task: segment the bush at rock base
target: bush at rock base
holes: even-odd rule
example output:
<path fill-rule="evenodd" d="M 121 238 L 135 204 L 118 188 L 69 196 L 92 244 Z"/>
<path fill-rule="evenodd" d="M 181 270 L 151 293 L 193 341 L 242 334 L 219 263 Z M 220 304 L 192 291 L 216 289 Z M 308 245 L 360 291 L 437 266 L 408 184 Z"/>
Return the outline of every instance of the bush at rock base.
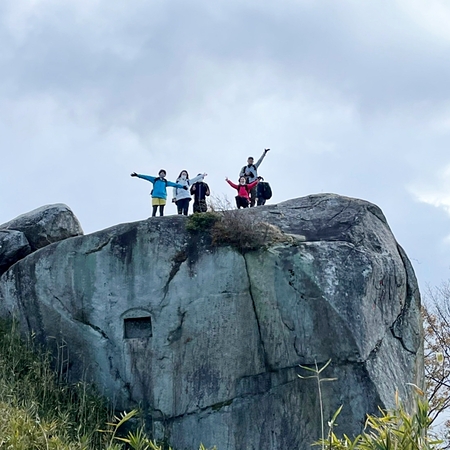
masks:
<path fill-rule="evenodd" d="M 64 375 L 52 369 L 50 355 L 37 348 L 32 340 L 24 341 L 20 336 L 16 323 L 0 320 L 0 449 L 27 450 L 119 450 L 127 448 L 138 450 L 166 450 L 171 448 L 166 445 L 159 444 L 148 437 L 141 428 L 121 436 L 121 426 L 138 415 L 138 410 L 120 414 L 111 419 L 104 400 L 96 394 L 94 389 L 86 383 L 69 384 L 64 379 Z M 200 450 L 207 450 L 204 446 L 200 445 Z"/>
<path fill-rule="evenodd" d="M 351 438 L 347 436 L 339 437 L 335 434 L 334 430 L 337 424 L 339 410 L 328 424 L 329 428 L 328 438 L 317 442 L 314 445 L 331 450 L 432 450 L 443 449 L 442 441 L 435 438 L 430 429 L 433 420 L 429 417 L 429 408 L 428 403 L 424 396 L 423 392 L 419 392 L 416 401 L 416 408 L 412 413 L 408 413 L 397 397 L 395 409 L 385 411 L 380 409 L 379 416 L 368 415 L 363 433 Z"/>

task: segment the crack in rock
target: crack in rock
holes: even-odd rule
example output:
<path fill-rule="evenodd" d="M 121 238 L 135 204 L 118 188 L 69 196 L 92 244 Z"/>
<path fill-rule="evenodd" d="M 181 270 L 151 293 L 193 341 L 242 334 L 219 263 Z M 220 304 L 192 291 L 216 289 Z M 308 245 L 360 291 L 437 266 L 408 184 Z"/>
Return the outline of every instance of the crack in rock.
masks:
<path fill-rule="evenodd" d="M 286 378 L 289 372 L 294 372 L 294 369 L 298 369 L 298 365 L 297 366 L 289 367 L 246 377 L 242 377 L 241 380 L 249 379 L 258 380 L 264 377 L 269 385 L 267 389 L 264 390 L 258 389 L 251 392 L 244 392 L 231 398 L 204 407 L 200 407 L 190 411 L 170 417 L 165 417 L 164 420 L 168 423 L 187 417 L 204 413 L 209 414 L 213 414 L 221 410 L 222 408 L 230 406 L 237 400 L 246 399 L 256 397 L 262 397 L 270 394 L 273 390 L 293 383 L 298 382 L 297 372 L 293 373 L 292 379 L 286 379 L 279 383 L 275 384 L 271 384 L 269 378 L 275 374 L 280 374 Z M 159 421 L 163 420 L 155 417 L 154 420 Z"/>
<path fill-rule="evenodd" d="M 408 331 L 408 328 L 413 328 L 409 323 L 408 315 L 411 308 L 414 308 L 414 302 L 416 301 L 420 302 L 420 298 L 417 298 L 418 294 L 418 288 L 412 289 L 412 285 L 417 286 L 417 284 L 411 282 L 411 276 L 413 276 L 412 268 L 402 247 L 397 244 L 397 248 L 405 270 L 406 282 L 406 295 L 405 302 L 399 314 L 393 323 L 390 328 L 393 337 L 400 341 L 403 348 L 410 353 L 416 355 L 419 347 L 418 343 L 420 340 L 420 333 L 413 329 Z M 410 331 L 411 342 L 407 342 L 405 338 L 405 333 L 407 333 Z M 408 345 L 411 344 L 412 348 Z"/>
<path fill-rule="evenodd" d="M 248 268 L 248 264 L 245 255 L 243 255 L 244 263 L 249 285 L 249 293 L 252 303 L 253 310 L 255 315 L 256 322 L 258 330 L 259 338 L 261 349 L 263 355 L 264 365 L 266 370 L 270 370 L 270 365 L 268 359 L 267 353 L 265 347 L 264 340 L 263 340 L 261 327 L 255 301 L 252 290 L 252 283 Z"/>
<path fill-rule="evenodd" d="M 169 274 L 168 280 L 167 281 L 163 289 L 164 295 L 162 300 L 161 303 L 163 303 L 168 293 L 169 287 L 171 282 L 176 275 L 180 269 L 181 265 L 187 260 L 188 256 L 188 255 L 185 249 L 182 249 L 174 256 L 173 261 L 173 265 Z"/>
<path fill-rule="evenodd" d="M 103 337 L 104 339 L 109 340 L 109 338 L 107 334 L 100 328 L 99 327 L 94 325 L 87 321 L 81 320 L 74 317 L 72 313 L 61 300 L 60 298 L 53 294 L 53 298 L 58 301 L 58 302 L 65 312 L 70 318 L 72 320 L 75 322 L 89 327 L 95 331 Z"/>
<path fill-rule="evenodd" d="M 108 238 L 106 242 L 102 243 L 95 247 L 85 252 L 85 255 L 87 255 L 95 253 L 100 251 L 105 247 L 111 242 L 111 238 Z"/>

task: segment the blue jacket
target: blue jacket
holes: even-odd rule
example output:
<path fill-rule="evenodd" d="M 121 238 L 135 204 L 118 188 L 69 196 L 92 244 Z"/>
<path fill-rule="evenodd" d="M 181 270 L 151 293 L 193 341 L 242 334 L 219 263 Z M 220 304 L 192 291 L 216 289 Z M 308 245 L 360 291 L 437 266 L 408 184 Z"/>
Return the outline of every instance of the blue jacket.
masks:
<path fill-rule="evenodd" d="M 172 187 L 179 188 L 183 188 L 183 185 L 176 183 L 171 182 L 166 180 L 159 177 L 149 176 L 147 175 L 137 174 L 137 178 L 145 179 L 153 184 L 153 189 L 151 194 L 153 198 L 167 199 L 167 186 Z"/>

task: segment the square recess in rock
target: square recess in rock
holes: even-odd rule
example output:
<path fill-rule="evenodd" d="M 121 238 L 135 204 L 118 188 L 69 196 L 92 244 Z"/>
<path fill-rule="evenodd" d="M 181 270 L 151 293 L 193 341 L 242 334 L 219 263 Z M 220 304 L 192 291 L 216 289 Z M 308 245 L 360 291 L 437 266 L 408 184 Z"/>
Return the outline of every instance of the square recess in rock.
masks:
<path fill-rule="evenodd" d="M 152 337 L 152 329 L 151 316 L 141 317 L 124 318 L 124 339 L 144 339 Z"/>

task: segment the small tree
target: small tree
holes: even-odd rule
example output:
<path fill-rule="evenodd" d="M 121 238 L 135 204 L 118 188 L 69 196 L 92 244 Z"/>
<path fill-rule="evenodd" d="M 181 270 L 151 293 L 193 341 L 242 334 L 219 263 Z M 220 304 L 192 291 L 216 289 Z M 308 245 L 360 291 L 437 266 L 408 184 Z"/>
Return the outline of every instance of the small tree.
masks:
<path fill-rule="evenodd" d="M 450 408 L 450 297 L 450 283 L 448 282 L 434 289 L 429 288 L 426 294 L 426 299 L 425 304 L 422 309 L 424 324 L 424 347 L 425 353 L 424 362 L 425 370 L 426 390 L 429 403 L 429 413 L 432 423 L 436 422 L 438 418 L 442 418 Z M 450 421 L 447 421 L 445 426 L 447 435 L 450 430 Z M 447 437 L 447 447 L 450 447 L 450 443 Z"/>

